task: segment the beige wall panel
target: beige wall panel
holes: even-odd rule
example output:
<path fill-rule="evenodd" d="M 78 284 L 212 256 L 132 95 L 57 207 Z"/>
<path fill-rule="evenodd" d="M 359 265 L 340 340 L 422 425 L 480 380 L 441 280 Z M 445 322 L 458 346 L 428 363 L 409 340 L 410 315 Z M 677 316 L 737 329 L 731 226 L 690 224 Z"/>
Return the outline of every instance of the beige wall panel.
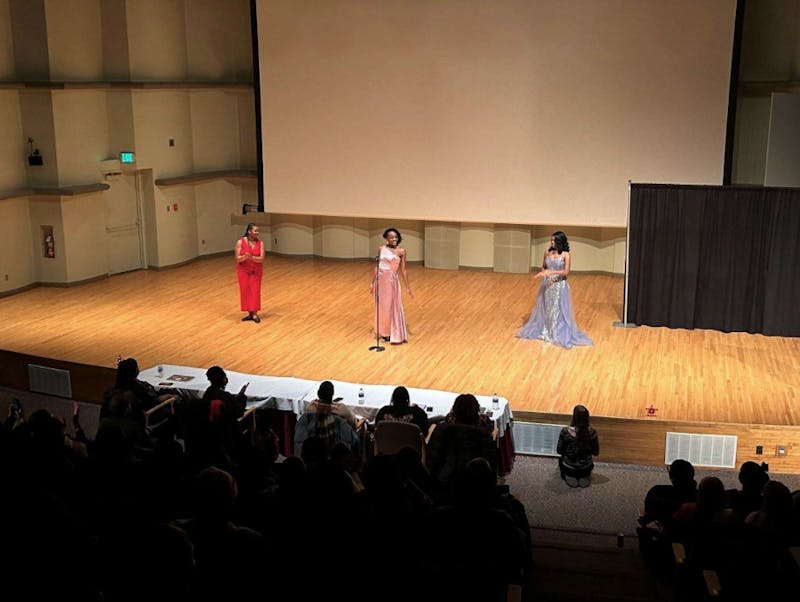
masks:
<path fill-rule="evenodd" d="M 67 247 L 64 232 L 60 198 L 31 197 L 29 206 L 30 212 L 31 241 L 32 243 L 31 252 L 33 260 L 34 278 L 35 282 L 52 283 L 68 283 L 67 270 Z M 52 226 L 54 239 L 55 258 L 44 258 L 43 253 L 43 243 L 41 229 L 43 225 Z"/>
<path fill-rule="evenodd" d="M 624 228 L 598 228 L 573 226 L 565 230 L 570 244 L 571 254 L 571 269 L 577 271 L 601 272 L 619 274 L 624 274 L 625 263 L 625 240 L 626 232 Z M 551 234 L 560 228 L 557 226 L 534 226 L 532 230 L 531 251 L 531 267 L 537 269 L 541 267 L 543 255 L 548 248 Z"/>
<path fill-rule="evenodd" d="M 197 227 L 198 249 L 199 255 L 203 255 L 230 251 L 233 256 L 233 249 L 236 242 L 244 232 L 244 228 L 239 224 L 231 223 L 231 215 L 241 212 L 241 191 L 239 186 L 222 180 L 217 180 L 212 182 L 197 184 L 194 191 L 197 216 Z M 262 239 L 267 234 L 262 231 Z"/>
<path fill-rule="evenodd" d="M 239 152 L 238 97 L 223 90 L 190 91 L 189 97 L 191 116 L 193 158 L 194 172 L 216 171 L 226 169 L 234 169 L 239 167 Z"/>
<path fill-rule="evenodd" d="M 104 79 L 108 80 L 127 81 L 131 79 L 130 72 L 130 64 L 126 0 L 102 0 L 100 4 L 101 12 L 103 55 L 103 67 Z"/>
<path fill-rule="evenodd" d="M 136 151 L 132 95 L 130 90 L 113 90 L 106 93 L 106 105 L 108 120 L 108 142 L 110 158 L 117 158 L 121 151 Z"/>
<path fill-rule="evenodd" d="M 796 63 L 798 47 L 798 32 L 800 32 L 800 4 L 795 0 L 760 0 L 753 2 L 746 2 L 742 34 L 742 48 L 739 78 L 743 81 L 787 81 L 797 79 L 800 74 L 800 64 Z"/>
<path fill-rule="evenodd" d="M 352 220 L 353 226 L 353 254 L 354 258 L 374 258 L 375 252 L 372 247 L 371 242 L 370 220 L 367 218 L 355 218 Z"/>
<path fill-rule="evenodd" d="M 612 244 L 607 244 L 602 238 L 603 229 L 582 227 L 571 227 L 567 234 L 569 238 L 571 261 L 571 269 L 577 271 L 592 271 L 611 272 L 614 264 L 614 249 Z"/>
<path fill-rule="evenodd" d="M 26 138 L 23 132 L 19 93 L 15 90 L 5 90 L 0 92 L 0 191 L 5 191 L 23 188 L 26 182 L 26 163 L 25 156 L 27 151 Z"/>
<path fill-rule="evenodd" d="M 152 168 L 155 178 L 186 175 L 193 172 L 192 149 L 192 132 L 190 114 L 189 94 L 185 91 L 156 91 L 134 92 L 132 97 L 137 156 L 137 167 L 142 168 Z M 175 147 L 169 146 L 169 138 L 175 139 Z"/>
<path fill-rule="evenodd" d="M 764 185 L 771 104 L 770 96 L 758 97 L 739 97 L 737 101 L 733 165 L 732 166 L 732 182 L 738 184 Z"/>
<path fill-rule="evenodd" d="M 11 25 L 11 17 L 9 0 L 0 0 L 0 80 L 14 80 L 16 75 L 13 41 Z"/>
<path fill-rule="evenodd" d="M 194 195 L 194 187 L 190 185 L 185 186 L 155 187 L 155 213 L 158 243 L 158 267 L 166 267 L 186 262 L 198 256 L 198 250 L 196 206 Z M 177 210 L 173 207 L 178 204 Z"/>
<path fill-rule="evenodd" d="M 228 216 L 227 220 L 234 228 L 236 240 L 244 234 L 247 224 L 252 223 L 259 225 L 261 234 L 260 237 L 263 243 L 266 252 L 270 252 L 273 250 L 272 223 L 272 215 L 265 213 L 250 213 L 245 216 L 241 214 L 241 204 L 246 202 L 255 204 L 251 193 L 246 191 L 246 187 L 242 185 L 239 205 L 236 210 Z"/>
<path fill-rule="evenodd" d="M 146 266 L 156 266 L 160 265 L 159 261 L 158 246 L 158 231 L 157 227 L 156 202 L 153 173 L 151 169 L 140 170 L 137 175 L 139 182 L 139 190 L 142 206 L 142 214 L 145 244 L 145 255 L 144 262 Z"/>
<path fill-rule="evenodd" d="M 248 0 L 190 0 L 185 3 L 185 21 L 188 64 L 188 80 L 221 80 L 252 81 L 252 57 L 250 29 L 250 9 Z"/>
<path fill-rule="evenodd" d="M 48 46 L 44 0 L 10 0 L 9 5 L 11 21 L 14 25 L 11 29 L 17 78 L 25 80 L 40 81 L 46 81 L 50 78 L 48 51 Z"/>
<path fill-rule="evenodd" d="M 127 16 L 131 79 L 145 81 L 170 81 L 186 79 L 187 74 L 187 55 L 183 0 L 127 0 Z"/>
<path fill-rule="evenodd" d="M 460 252 L 459 248 L 460 236 L 460 225 L 455 223 L 434 223 L 428 222 L 425 226 L 425 237 L 424 242 L 425 246 L 424 257 L 425 266 L 429 268 L 442 269 L 458 269 Z"/>
<path fill-rule="evenodd" d="M 401 246 L 406 249 L 407 261 L 414 262 L 420 262 L 424 260 L 424 249 L 425 223 L 420 221 L 412 220 L 388 219 L 369 219 L 370 234 L 369 239 L 369 257 L 374 257 L 381 246 L 385 242 L 382 237 L 383 232 L 390 227 L 398 229 L 401 233 L 402 239 Z"/>
<path fill-rule="evenodd" d="M 494 232 L 491 224 L 462 224 L 460 229 L 459 252 L 459 265 L 464 267 L 483 268 L 491 268 L 494 263 Z"/>
<path fill-rule="evenodd" d="M 100 0 L 46 0 L 45 7 L 51 78 L 56 81 L 103 81 L 103 48 Z"/>
<path fill-rule="evenodd" d="M 618 235 L 616 233 L 611 242 L 613 249 L 613 263 L 611 272 L 615 274 L 624 275 L 626 267 L 625 263 L 626 259 L 626 235 L 623 229 L 622 234 Z"/>
<path fill-rule="evenodd" d="M 105 229 L 105 204 L 102 192 L 70 197 L 62 197 L 61 203 L 64 235 L 67 249 L 67 282 L 77 282 L 108 273 L 108 261 L 105 251 L 106 234 Z"/>
<path fill-rule="evenodd" d="M 59 186 L 67 186 L 100 182 L 102 179 L 99 162 L 109 158 L 109 147 L 108 120 L 105 91 L 97 90 L 55 90 L 52 95 L 53 117 L 55 131 L 56 149 L 59 159 Z"/>
<path fill-rule="evenodd" d="M 255 114 L 254 95 L 252 91 L 246 91 L 237 93 L 239 125 L 239 164 L 241 169 L 255 169 L 257 165 L 257 149 L 256 140 L 257 136 L 255 124 Z"/>
<path fill-rule="evenodd" d="M 531 228 L 527 226 L 516 226 L 495 225 L 494 230 L 494 271 L 509 273 L 526 273 L 530 271 L 531 257 Z"/>
<path fill-rule="evenodd" d="M 49 187 L 58 186 L 58 158 L 56 152 L 55 131 L 54 127 L 52 97 L 50 90 L 21 90 L 20 95 L 20 105 L 22 121 L 22 130 L 25 140 L 29 137 L 34 139 L 34 146 L 39 149 L 43 157 L 44 162 L 42 166 L 30 167 L 26 165 L 27 182 L 30 186 Z"/>
<path fill-rule="evenodd" d="M 356 254 L 356 235 L 355 220 L 351 218 L 322 217 L 315 219 L 315 254 L 323 257 L 341 259 L 351 259 L 365 256 Z M 362 232 L 361 239 L 366 238 L 366 232 Z M 367 244 L 361 245 L 366 250 Z"/>
<path fill-rule="evenodd" d="M 312 255 L 314 251 L 314 218 L 310 216 L 302 216 L 274 214 L 271 216 L 272 252 L 289 255 Z"/>
<path fill-rule="evenodd" d="M 34 276 L 33 257 L 30 251 L 33 247 L 28 197 L 0 200 L 0 292 L 18 289 L 31 284 L 35 281 Z"/>

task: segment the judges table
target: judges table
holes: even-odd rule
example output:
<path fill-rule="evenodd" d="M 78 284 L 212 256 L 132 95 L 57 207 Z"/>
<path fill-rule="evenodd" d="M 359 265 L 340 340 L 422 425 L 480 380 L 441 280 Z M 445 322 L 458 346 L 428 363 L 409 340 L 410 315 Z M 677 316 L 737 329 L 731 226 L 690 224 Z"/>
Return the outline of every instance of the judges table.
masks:
<path fill-rule="evenodd" d="M 318 381 L 287 377 L 278 377 L 246 374 L 226 370 L 228 380 L 227 391 L 237 393 L 247 383 L 247 412 L 262 408 L 290 412 L 297 416 L 303 413 L 307 405 L 317 398 Z M 184 366 L 163 364 L 141 371 L 138 378 L 159 389 L 176 389 L 185 397 L 200 397 L 209 385 L 203 369 Z M 358 416 L 372 422 L 380 408 L 389 404 L 395 385 L 372 385 L 352 383 L 330 379 L 334 386 L 334 397 L 338 398 Z M 482 411 L 490 417 L 496 429 L 501 461 L 501 473 L 505 474 L 510 471 L 514 452 L 513 440 L 510 427 L 513 417 L 507 399 L 499 397 L 497 407 L 493 407 L 492 396 L 476 395 Z M 408 388 L 411 402 L 425 410 L 429 418 L 447 415 L 458 393 L 428 389 Z M 287 426 L 284 430 L 285 449 L 291 449 L 292 428 Z M 363 402 L 359 398 L 359 392 L 362 388 L 364 392 Z"/>

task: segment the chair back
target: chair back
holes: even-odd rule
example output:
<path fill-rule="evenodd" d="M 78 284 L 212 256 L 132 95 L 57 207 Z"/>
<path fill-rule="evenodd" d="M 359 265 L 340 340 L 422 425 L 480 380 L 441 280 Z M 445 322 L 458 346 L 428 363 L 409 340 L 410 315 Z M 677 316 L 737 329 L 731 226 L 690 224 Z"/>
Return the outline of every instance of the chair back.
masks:
<path fill-rule="evenodd" d="M 410 447 L 416 451 L 422 456 L 424 456 L 424 437 L 418 426 L 414 424 L 405 422 L 386 420 L 376 424 L 374 430 L 374 451 L 375 455 L 382 454 L 390 455 L 398 452 L 406 447 Z"/>

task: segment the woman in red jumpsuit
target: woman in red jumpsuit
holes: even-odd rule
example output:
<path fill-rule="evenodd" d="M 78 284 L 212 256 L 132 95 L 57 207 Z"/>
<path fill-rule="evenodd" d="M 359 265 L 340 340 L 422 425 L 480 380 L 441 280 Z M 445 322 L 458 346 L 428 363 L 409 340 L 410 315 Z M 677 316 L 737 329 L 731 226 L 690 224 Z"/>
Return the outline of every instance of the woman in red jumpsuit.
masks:
<path fill-rule="evenodd" d="M 258 313 L 261 308 L 261 284 L 263 269 L 264 248 L 262 242 L 259 238 L 259 226 L 252 223 L 247 225 L 245 235 L 236 242 L 235 253 L 237 264 L 237 274 L 240 291 L 241 310 L 249 313 L 241 321 L 247 321 L 251 320 L 257 323 L 261 321 Z"/>

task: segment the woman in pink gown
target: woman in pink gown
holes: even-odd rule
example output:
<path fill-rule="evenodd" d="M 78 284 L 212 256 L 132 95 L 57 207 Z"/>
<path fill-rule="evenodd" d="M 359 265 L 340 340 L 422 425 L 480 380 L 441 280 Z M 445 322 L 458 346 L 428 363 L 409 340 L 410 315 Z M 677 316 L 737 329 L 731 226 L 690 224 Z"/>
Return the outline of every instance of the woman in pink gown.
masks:
<path fill-rule="evenodd" d="M 248 313 L 241 321 L 253 321 L 259 324 L 261 320 L 258 313 L 261 308 L 261 283 L 263 270 L 264 248 L 263 244 L 259 237 L 259 226 L 250 222 L 246 229 L 245 235 L 237 241 L 235 248 L 235 254 L 237 262 L 237 275 L 240 291 L 241 310 Z"/>
<path fill-rule="evenodd" d="M 395 344 L 401 344 L 407 341 L 407 332 L 404 316 L 400 280 L 401 276 L 408 294 L 413 297 L 408 280 L 406 265 L 406 250 L 398 246 L 403 238 L 396 228 L 389 228 L 382 234 L 386 242 L 379 250 L 379 259 L 370 288 L 370 293 L 375 293 L 376 303 L 376 326 L 380 337 L 385 341 Z"/>

